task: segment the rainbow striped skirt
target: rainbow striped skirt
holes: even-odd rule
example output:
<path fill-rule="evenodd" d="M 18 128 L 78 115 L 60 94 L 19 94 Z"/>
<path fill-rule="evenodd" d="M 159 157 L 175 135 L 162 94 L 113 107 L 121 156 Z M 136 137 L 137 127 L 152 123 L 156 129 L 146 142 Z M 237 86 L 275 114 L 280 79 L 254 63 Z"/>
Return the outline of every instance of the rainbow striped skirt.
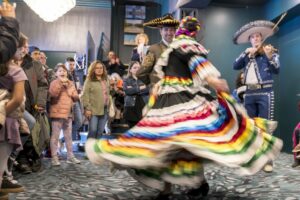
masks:
<path fill-rule="evenodd" d="M 219 165 L 235 168 L 240 175 L 252 175 L 259 171 L 269 160 L 273 160 L 279 154 L 282 147 L 282 141 L 279 139 L 269 134 L 276 128 L 276 122 L 266 120 L 259 118 L 252 119 L 248 117 L 243 107 L 234 100 L 231 96 L 226 93 L 220 93 L 216 100 L 209 95 L 198 92 L 194 94 L 186 91 L 177 93 L 166 93 L 159 96 L 156 100 L 153 106 L 136 126 L 126 132 L 120 137 L 113 139 L 102 139 L 96 140 L 90 139 L 86 144 L 86 152 L 88 157 L 93 163 L 101 164 L 103 160 L 109 161 L 118 168 L 127 169 L 130 174 L 140 181 L 149 186 L 160 189 L 165 182 L 181 185 L 195 187 L 199 186 L 203 180 L 203 165 L 205 165 L 205 161 L 215 162 Z"/>

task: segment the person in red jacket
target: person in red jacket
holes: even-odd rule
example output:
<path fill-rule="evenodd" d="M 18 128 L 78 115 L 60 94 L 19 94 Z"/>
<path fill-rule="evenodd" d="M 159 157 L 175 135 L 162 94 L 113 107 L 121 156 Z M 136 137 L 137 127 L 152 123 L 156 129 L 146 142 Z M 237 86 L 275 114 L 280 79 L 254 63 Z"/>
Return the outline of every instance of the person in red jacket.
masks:
<path fill-rule="evenodd" d="M 51 82 L 49 90 L 50 96 L 50 115 L 52 126 L 52 134 L 51 138 L 50 143 L 52 158 L 52 166 L 59 166 L 60 164 L 57 154 L 58 142 L 60 131 L 63 130 L 64 135 L 66 144 L 67 152 L 67 163 L 81 164 L 79 160 L 75 158 L 72 148 L 72 139 L 71 135 L 72 131 L 72 120 L 71 109 L 75 101 L 77 101 L 79 98 L 77 91 L 73 82 L 68 79 L 67 74 L 67 70 L 66 66 L 62 64 L 57 64 L 55 71 L 57 77 L 58 78 Z"/>

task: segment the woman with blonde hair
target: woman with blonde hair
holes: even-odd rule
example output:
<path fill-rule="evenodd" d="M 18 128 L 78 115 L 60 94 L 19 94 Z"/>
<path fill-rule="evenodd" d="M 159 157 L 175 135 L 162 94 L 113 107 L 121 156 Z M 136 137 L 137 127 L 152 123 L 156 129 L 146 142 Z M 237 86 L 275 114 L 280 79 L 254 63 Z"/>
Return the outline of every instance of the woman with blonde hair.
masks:
<path fill-rule="evenodd" d="M 109 83 L 105 66 L 101 61 L 97 60 L 92 62 L 89 68 L 87 78 L 84 84 L 82 97 L 82 101 L 84 109 L 84 113 L 85 117 L 89 120 L 89 129 L 88 138 L 99 138 L 102 134 L 104 130 L 105 124 L 107 122 L 108 118 L 109 94 L 110 93 L 109 88 Z"/>
<path fill-rule="evenodd" d="M 146 54 L 148 50 L 149 46 L 148 45 L 149 39 L 146 33 L 141 33 L 137 35 L 135 39 L 135 44 L 136 42 L 137 47 L 136 47 L 132 50 L 132 54 L 131 61 L 137 61 L 141 63 L 142 63 L 143 58 Z"/>

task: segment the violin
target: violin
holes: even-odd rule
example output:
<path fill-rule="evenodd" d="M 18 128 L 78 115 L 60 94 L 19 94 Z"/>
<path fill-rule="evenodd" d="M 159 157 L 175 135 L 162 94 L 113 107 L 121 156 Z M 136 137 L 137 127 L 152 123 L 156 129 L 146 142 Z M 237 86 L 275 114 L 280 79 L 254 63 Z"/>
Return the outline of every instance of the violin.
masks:
<path fill-rule="evenodd" d="M 279 52 L 278 49 L 277 49 L 273 46 L 271 44 L 262 45 L 265 47 L 265 46 L 269 46 L 271 49 L 272 55 L 274 53 L 278 53 Z"/>
<path fill-rule="evenodd" d="M 264 49 L 267 45 L 268 46 L 271 48 L 271 54 L 276 53 L 278 53 L 278 49 L 277 49 L 273 46 L 270 44 L 262 44 L 264 45 L 260 45 L 260 46 L 256 51 L 254 54 L 249 54 L 249 57 L 255 57 L 257 55 L 264 55 L 265 53 Z"/>

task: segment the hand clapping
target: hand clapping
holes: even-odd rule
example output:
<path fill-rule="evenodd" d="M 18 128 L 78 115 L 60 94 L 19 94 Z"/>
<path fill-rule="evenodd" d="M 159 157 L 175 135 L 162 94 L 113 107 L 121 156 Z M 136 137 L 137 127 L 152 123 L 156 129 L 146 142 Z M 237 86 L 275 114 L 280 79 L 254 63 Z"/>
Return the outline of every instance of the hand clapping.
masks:
<path fill-rule="evenodd" d="M 63 86 L 67 86 L 68 84 L 68 78 L 64 77 L 60 78 L 60 80 Z"/>

